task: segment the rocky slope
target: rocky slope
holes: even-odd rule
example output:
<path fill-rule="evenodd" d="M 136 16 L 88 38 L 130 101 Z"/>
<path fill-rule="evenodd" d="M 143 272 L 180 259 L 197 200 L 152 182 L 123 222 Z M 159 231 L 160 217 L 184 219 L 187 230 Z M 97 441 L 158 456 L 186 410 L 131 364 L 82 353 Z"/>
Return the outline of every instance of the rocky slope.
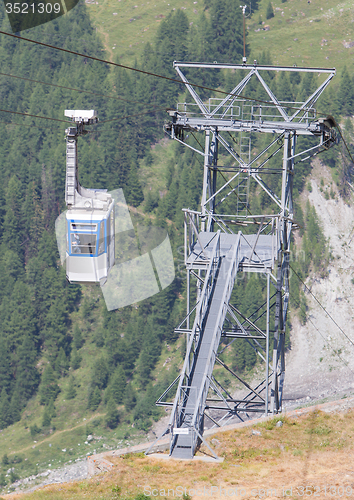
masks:
<path fill-rule="evenodd" d="M 291 348 L 286 357 L 286 371 L 285 398 L 292 399 L 322 397 L 339 393 L 349 393 L 354 390 L 354 312 L 352 307 L 354 296 L 354 284 L 352 280 L 354 276 L 354 208 L 344 201 L 336 192 L 329 168 L 316 159 L 309 182 L 311 186 L 310 191 L 303 192 L 302 201 L 308 198 L 311 205 L 315 207 L 318 216 L 322 223 L 322 229 L 329 242 L 332 256 L 329 263 L 326 277 L 311 276 L 306 279 L 307 286 L 333 319 L 322 309 L 309 292 L 305 292 L 308 304 L 307 321 L 305 325 L 301 325 L 298 319 L 293 315 L 291 319 Z M 325 192 L 331 189 L 336 193 L 334 198 L 326 199 Z M 341 328 L 353 343 L 346 338 Z"/>

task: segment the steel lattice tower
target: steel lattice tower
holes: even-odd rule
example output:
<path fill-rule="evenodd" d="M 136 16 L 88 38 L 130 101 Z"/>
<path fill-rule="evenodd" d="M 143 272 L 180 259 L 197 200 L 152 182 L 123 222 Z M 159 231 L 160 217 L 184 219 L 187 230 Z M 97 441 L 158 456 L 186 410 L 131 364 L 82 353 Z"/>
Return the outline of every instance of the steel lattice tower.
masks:
<path fill-rule="evenodd" d="M 169 425 L 162 435 L 171 434 L 170 455 L 182 458 L 192 457 L 200 443 L 204 442 L 215 455 L 203 437 L 205 416 L 216 426 L 221 426 L 236 415 L 242 420 L 255 412 L 264 414 L 281 412 L 285 367 L 285 333 L 289 299 L 289 264 L 291 231 L 294 225 L 293 190 L 293 179 L 296 174 L 295 164 L 319 153 L 337 143 L 334 118 L 318 118 L 314 105 L 335 74 L 335 69 L 287 67 L 248 65 L 189 63 L 174 62 L 174 67 L 193 99 L 192 103 L 179 103 L 176 110 L 169 110 L 170 120 L 165 126 L 166 132 L 175 140 L 192 149 L 203 158 L 203 183 L 200 212 L 184 208 L 184 255 L 187 274 L 187 315 L 175 331 L 187 335 L 186 355 L 181 373 L 159 399 L 156 404 L 172 407 Z M 226 339 L 247 341 L 264 361 L 265 378 L 253 388 L 221 360 L 221 341 Z M 324 80 L 302 103 L 281 102 L 274 94 L 263 76 L 275 72 L 313 73 Z M 267 300 L 250 318 L 230 302 L 237 273 L 263 273 L 267 282 Z M 193 70 L 228 70 L 242 75 L 238 84 L 225 97 L 203 100 L 187 79 L 185 72 L 192 74 Z M 213 370 L 216 361 L 245 386 L 247 393 L 243 399 L 236 400 L 214 377 Z M 257 184 L 257 193 L 264 192 L 269 201 L 268 214 L 250 214 L 248 195 L 250 182 Z M 252 158 L 250 142 L 251 134 L 265 133 L 270 139 L 266 146 Z M 267 97 L 262 101 L 245 97 L 251 79 L 261 86 Z M 299 150 L 297 139 L 300 135 L 316 139 L 316 145 Z M 188 135 L 204 133 L 204 150 L 188 140 Z M 236 195 L 235 210 L 232 214 L 225 213 L 222 208 L 231 195 Z M 232 165 L 220 163 L 220 150 L 232 158 Z M 271 188 L 264 180 L 270 174 L 278 179 Z M 192 306 L 192 278 L 197 282 L 195 302 Z M 165 400 L 178 386 L 173 404 Z M 276 168 L 269 160 L 281 157 Z M 271 352 L 271 333 L 273 337 L 273 351 Z M 256 229 L 249 235 L 251 226 Z"/>

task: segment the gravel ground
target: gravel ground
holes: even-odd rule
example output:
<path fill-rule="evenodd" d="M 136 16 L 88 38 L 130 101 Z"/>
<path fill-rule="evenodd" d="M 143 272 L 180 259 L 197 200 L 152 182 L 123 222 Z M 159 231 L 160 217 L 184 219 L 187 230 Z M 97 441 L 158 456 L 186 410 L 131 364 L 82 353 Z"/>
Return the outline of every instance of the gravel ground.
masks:
<path fill-rule="evenodd" d="M 73 463 L 56 470 L 48 470 L 36 475 L 17 481 L 12 484 L 12 488 L 15 488 L 15 492 L 25 491 L 30 492 L 50 484 L 60 483 L 64 483 L 72 481 L 79 481 L 87 478 L 88 472 L 88 465 L 86 459 L 82 460 L 80 459 Z"/>

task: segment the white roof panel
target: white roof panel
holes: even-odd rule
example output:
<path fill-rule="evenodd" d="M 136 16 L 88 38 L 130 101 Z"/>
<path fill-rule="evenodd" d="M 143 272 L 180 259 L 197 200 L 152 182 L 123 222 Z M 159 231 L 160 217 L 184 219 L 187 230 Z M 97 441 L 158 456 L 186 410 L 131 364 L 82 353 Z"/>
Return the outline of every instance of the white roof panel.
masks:
<path fill-rule="evenodd" d="M 66 115 L 64 116 L 71 118 L 76 122 L 80 122 L 82 121 L 87 122 L 96 118 L 97 118 L 97 111 L 93 110 L 65 110 L 64 114 Z"/>

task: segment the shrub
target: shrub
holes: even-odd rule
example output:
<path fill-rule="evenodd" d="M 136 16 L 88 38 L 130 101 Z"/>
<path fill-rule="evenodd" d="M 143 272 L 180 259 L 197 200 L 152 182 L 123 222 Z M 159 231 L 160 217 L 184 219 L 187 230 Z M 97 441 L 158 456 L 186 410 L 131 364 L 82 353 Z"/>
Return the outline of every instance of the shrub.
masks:
<path fill-rule="evenodd" d="M 42 429 L 40 428 L 35 424 L 32 426 L 30 426 L 30 433 L 33 438 L 35 435 L 40 433 Z"/>
<path fill-rule="evenodd" d="M 271 2 L 269 2 L 266 10 L 266 19 L 270 19 L 274 17 L 274 13 L 273 8 Z"/>

